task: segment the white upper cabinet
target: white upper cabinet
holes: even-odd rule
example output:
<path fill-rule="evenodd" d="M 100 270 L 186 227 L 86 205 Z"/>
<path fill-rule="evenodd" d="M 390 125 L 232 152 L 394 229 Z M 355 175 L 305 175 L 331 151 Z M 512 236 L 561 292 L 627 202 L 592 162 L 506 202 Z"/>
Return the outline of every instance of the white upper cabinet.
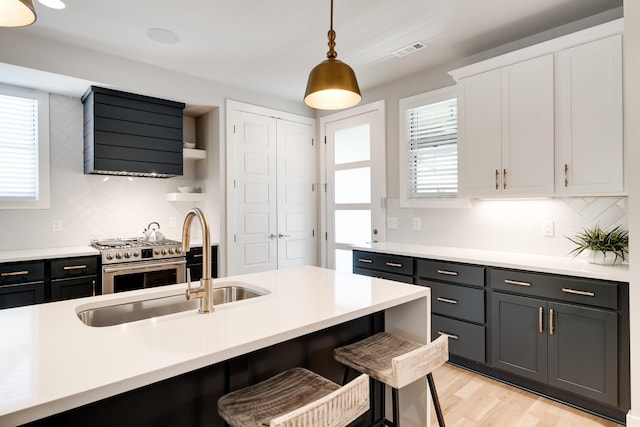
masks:
<path fill-rule="evenodd" d="M 469 197 L 483 197 L 549 195 L 553 194 L 554 134 L 553 54 L 528 60 L 461 79 L 458 83 L 459 93 L 459 169 L 462 194 Z"/>
<path fill-rule="evenodd" d="M 619 19 L 450 71 L 450 75 L 456 80 L 458 90 L 459 182 L 461 195 L 480 198 L 620 195 L 624 194 L 622 103 L 622 40 L 623 20 Z"/>
<path fill-rule="evenodd" d="M 622 35 L 617 35 L 557 52 L 556 93 L 557 111 L 556 172 L 556 192 L 561 195 L 599 195 L 622 194 L 624 190 L 623 179 L 622 68 Z"/>

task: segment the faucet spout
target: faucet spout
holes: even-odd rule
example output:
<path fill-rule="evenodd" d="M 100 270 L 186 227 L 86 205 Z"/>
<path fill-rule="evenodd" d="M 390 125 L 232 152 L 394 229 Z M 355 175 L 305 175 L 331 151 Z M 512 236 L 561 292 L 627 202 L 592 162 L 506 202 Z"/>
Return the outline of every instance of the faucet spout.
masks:
<path fill-rule="evenodd" d="M 188 280 L 188 288 L 186 292 L 187 299 L 197 298 L 200 299 L 200 313 L 210 313 L 214 310 L 213 303 L 213 296 L 211 266 L 211 256 L 210 231 L 208 223 L 202 211 L 198 208 L 192 208 L 187 214 L 183 223 L 182 240 L 182 249 L 184 253 L 190 251 L 190 242 L 191 224 L 194 217 L 198 218 L 202 230 L 203 258 L 203 272 L 199 288 L 191 288 L 190 277 Z"/>

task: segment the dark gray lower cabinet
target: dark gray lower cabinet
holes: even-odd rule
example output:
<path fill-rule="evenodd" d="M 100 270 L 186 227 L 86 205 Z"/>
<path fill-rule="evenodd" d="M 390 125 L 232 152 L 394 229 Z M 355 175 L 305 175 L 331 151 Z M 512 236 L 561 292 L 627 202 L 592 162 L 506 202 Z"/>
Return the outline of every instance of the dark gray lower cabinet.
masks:
<path fill-rule="evenodd" d="M 611 405 L 618 405 L 618 314 L 612 311 L 521 296 L 493 292 L 492 297 L 491 352 L 491 366 L 564 390 Z"/>

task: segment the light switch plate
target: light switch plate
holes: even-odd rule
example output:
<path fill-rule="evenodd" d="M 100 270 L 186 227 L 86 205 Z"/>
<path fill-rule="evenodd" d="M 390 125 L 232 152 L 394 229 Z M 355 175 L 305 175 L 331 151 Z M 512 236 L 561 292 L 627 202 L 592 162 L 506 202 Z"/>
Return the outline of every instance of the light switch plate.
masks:
<path fill-rule="evenodd" d="M 554 233 L 554 221 L 552 220 L 544 220 L 542 224 L 542 232 L 543 236 L 548 237 L 553 237 Z"/>
<path fill-rule="evenodd" d="M 413 230 L 421 230 L 421 218 L 419 217 L 413 217 Z"/>
<path fill-rule="evenodd" d="M 62 227 L 61 222 L 61 220 L 52 220 L 51 223 L 51 231 L 54 232 L 61 232 Z"/>

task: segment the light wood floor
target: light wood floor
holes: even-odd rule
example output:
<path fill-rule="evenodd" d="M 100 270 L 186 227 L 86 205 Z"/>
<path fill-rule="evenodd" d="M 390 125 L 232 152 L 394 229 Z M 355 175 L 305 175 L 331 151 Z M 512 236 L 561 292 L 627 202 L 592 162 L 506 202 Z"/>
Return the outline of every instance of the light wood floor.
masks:
<path fill-rule="evenodd" d="M 508 427 L 559 426 L 592 427 L 599 426 L 614 427 L 620 425 L 559 403 L 447 364 L 437 369 L 433 374 L 445 421 L 447 427 L 501 426 Z M 432 408 L 431 425 L 438 426 L 435 412 Z"/>

